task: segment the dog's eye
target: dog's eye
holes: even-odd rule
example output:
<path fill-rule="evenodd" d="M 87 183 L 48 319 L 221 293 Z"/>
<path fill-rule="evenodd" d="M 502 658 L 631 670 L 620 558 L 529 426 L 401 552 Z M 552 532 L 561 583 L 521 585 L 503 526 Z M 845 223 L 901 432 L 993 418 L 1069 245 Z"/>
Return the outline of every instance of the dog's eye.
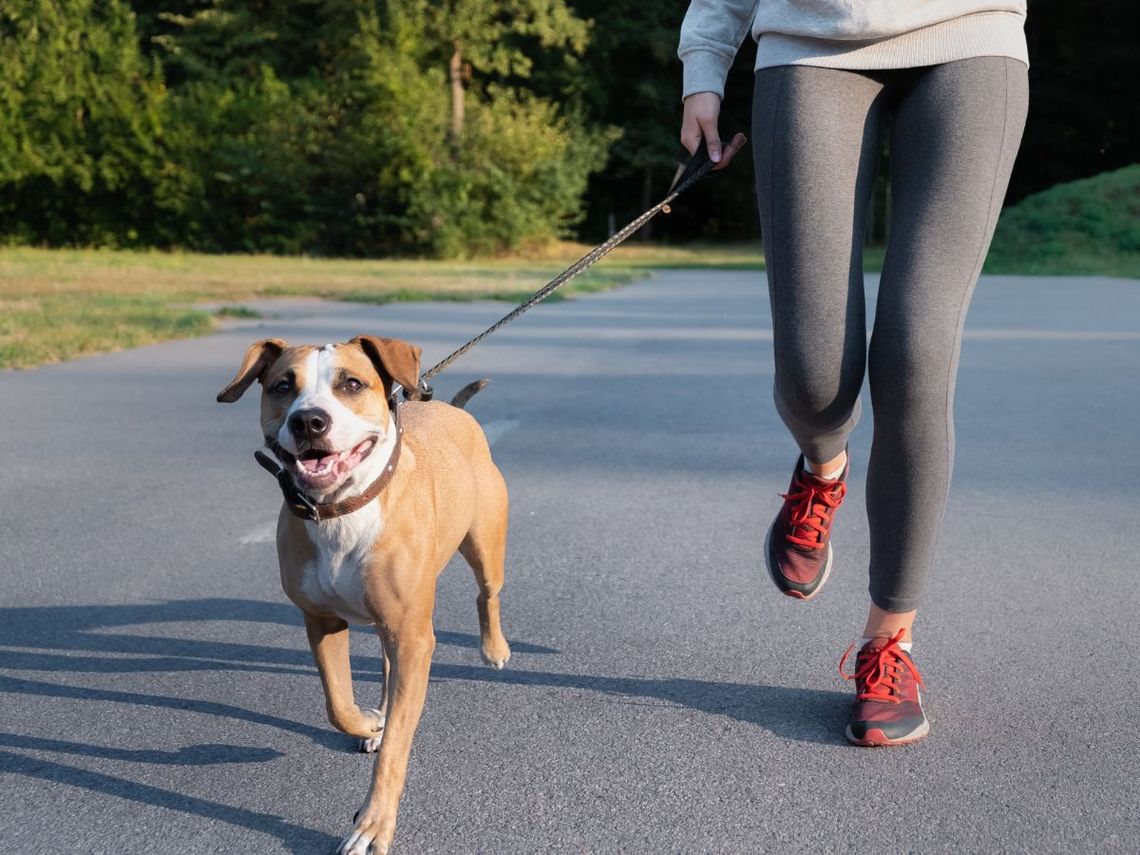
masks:
<path fill-rule="evenodd" d="M 364 388 L 364 384 L 360 380 L 350 377 L 345 379 L 342 386 L 345 390 L 351 393 L 355 393 L 360 391 Z"/>
<path fill-rule="evenodd" d="M 278 394 L 284 394 L 289 392 L 292 388 L 292 384 L 289 378 L 284 378 L 280 380 L 273 386 L 271 391 Z"/>

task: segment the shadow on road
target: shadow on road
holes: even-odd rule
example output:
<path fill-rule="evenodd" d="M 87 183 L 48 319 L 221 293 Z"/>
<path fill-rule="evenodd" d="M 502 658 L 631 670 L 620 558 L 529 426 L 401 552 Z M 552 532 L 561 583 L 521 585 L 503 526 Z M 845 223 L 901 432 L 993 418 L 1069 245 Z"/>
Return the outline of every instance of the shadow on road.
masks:
<path fill-rule="evenodd" d="M 98 772 L 94 772 L 0 750 L 0 771 L 81 788 L 98 793 L 173 810 L 227 823 L 276 836 L 290 852 L 300 855 L 332 851 L 338 841 L 333 836 L 285 821 L 275 816 L 171 791 Z"/>
<path fill-rule="evenodd" d="M 355 741 L 333 730 L 228 703 L 100 686 L 80 686 L 14 676 L 13 671 L 119 674 L 200 671 L 245 671 L 316 675 L 308 651 L 247 643 L 134 634 L 106 630 L 167 622 L 243 621 L 303 627 L 297 610 L 286 604 L 233 599 L 199 599 L 151 604 L 0 608 L 0 646 L 5 648 L 0 665 L 0 693 L 111 703 L 209 715 L 265 726 L 307 738 L 331 750 L 348 751 Z M 513 687 L 549 687 L 604 695 L 615 703 L 643 703 L 719 715 L 758 726 L 784 739 L 837 745 L 847 697 L 835 692 L 677 678 L 616 677 L 521 670 L 492 671 L 482 667 L 434 663 L 432 680 L 481 682 Z M 282 755 L 273 749 L 223 745 L 191 745 L 172 751 L 117 748 L 0 732 L 0 771 L 56 782 L 237 825 L 278 836 L 293 853 L 326 851 L 337 842 L 333 837 L 273 816 L 19 753 L 23 750 L 148 764 L 197 765 L 268 762 Z M 439 630 L 438 643 L 477 649 L 478 636 Z M 353 657 L 362 681 L 376 680 L 381 666 L 379 657 Z M 559 650 L 512 640 L 515 653 L 546 655 Z"/>
<path fill-rule="evenodd" d="M 137 749 L 122 749 L 5 733 L 0 733 L 0 746 L 13 748 L 71 754 L 121 761 L 165 765 L 200 766 L 204 765 L 265 762 L 284 756 L 281 752 L 268 748 L 215 744 L 186 745 L 174 752 L 168 751 Z"/>
<path fill-rule="evenodd" d="M 169 622 L 234 621 L 281 624 L 302 628 L 299 612 L 289 604 L 220 598 L 123 605 L 0 608 L 0 646 L 19 648 L 4 652 L 3 668 L 8 671 L 56 671 L 117 674 L 122 673 L 238 670 L 290 674 L 316 674 L 308 651 L 246 643 L 105 632 L 108 628 Z M 642 698 L 755 724 L 785 738 L 829 744 L 843 742 L 832 737 L 844 719 L 846 696 L 837 692 L 678 678 L 611 677 L 513 669 L 497 673 L 481 667 L 436 663 L 432 666 L 432 679 L 479 681 L 511 685 L 555 687 L 625 698 Z M 105 688 L 81 687 L 0 675 L 0 689 L 6 693 L 113 702 L 202 713 L 268 726 L 306 737 L 335 751 L 346 748 L 351 740 L 334 731 L 226 703 Z M 377 681 L 381 666 L 379 656 L 353 656 L 360 682 Z M 437 630 L 438 643 L 477 649 L 477 635 Z M 514 652 L 524 654 L 557 654 L 554 648 L 512 640 Z M 0 738 L 0 745 L 17 746 Z"/>
<path fill-rule="evenodd" d="M 660 705 L 684 708 L 727 717 L 763 728 L 782 738 L 819 744 L 847 746 L 842 734 L 851 696 L 840 692 L 679 678 L 608 677 L 507 669 L 496 672 L 483 668 L 433 663 L 432 679 L 477 681 L 524 686 L 554 687 L 602 694 L 626 700 L 639 698 L 655 701 Z"/>
<path fill-rule="evenodd" d="M 303 624 L 299 611 L 290 604 L 237 599 L 213 598 L 124 605 L 0 608 L 0 645 L 23 648 L 5 652 L 3 667 L 12 670 L 118 673 L 238 670 L 291 674 L 314 672 L 310 651 L 223 641 L 108 633 L 107 628 L 179 622 L 224 621 L 279 624 L 298 627 L 303 640 Z M 479 649 L 478 635 L 437 630 L 437 644 Z M 556 649 L 514 640 L 511 648 L 520 654 L 554 654 Z M 379 656 L 354 656 L 354 663 L 370 674 L 378 674 L 381 667 Z M 130 654 L 130 658 L 74 655 L 76 651 L 103 654 Z"/>

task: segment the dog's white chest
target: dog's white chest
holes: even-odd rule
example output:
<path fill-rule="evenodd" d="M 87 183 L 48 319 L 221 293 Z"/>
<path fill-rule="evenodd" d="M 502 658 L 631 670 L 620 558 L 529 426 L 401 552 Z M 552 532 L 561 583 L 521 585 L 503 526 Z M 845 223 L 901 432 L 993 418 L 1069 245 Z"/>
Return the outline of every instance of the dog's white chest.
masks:
<path fill-rule="evenodd" d="M 356 512 L 319 523 L 306 522 L 305 527 L 317 555 L 305 566 L 302 587 L 305 597 L 316 605 L 331 611 L 347 622 L 357 624 L 372 624 L 374 620 L 364 603 L 363 567 L 383 527 L 379 503 L 374 502 Z"/>

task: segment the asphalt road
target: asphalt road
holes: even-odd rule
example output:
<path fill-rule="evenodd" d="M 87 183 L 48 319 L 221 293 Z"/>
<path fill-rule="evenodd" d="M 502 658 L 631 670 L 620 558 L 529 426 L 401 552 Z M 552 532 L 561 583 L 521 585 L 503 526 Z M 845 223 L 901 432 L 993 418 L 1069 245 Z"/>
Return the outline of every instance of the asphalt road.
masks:
<path fill-rule="evenodd" d="M 835 663 L 860 628 L 865 605 L 867 537 L 862 491 L 870 417 L 854 435 L 852 491 L 836 525 L 837 563 L 826 591 L 809 605 L 778 597 L 761 567 L 761 539 L 796 454 L 771 405 L 770 318 L 757 273 L 672 272 L 610 293 L 540 307 L 475 350 L 437 383 L 444 395 L 479 375 L 495 380 L 469 407 L 488 429 L 513 497 L 504 623 L 515 657 L 501 674 L 480 664 L 472 575 L 457 562 L 443 576 L 436 609 L 438 647 L 402 806 L 396 852 L 1140 852 L 1140 462 L 1140 281 L 992 278 L 981 284 L 969 321 L 958 396 L 958 465 L 935 578 L 917 628 L 916 658 L 928 683 L 929 740 L 888 751 L 850 748 L 840 735 L 850 696 Z M 366 332 L 416 340 L 431 363 L 506 310 L 501 304 L 354 306 L 291 301 L 262 308 L 276 315 L 217 335 L 0 376 L 0 526 L 0 853 L 326 853 L 349 828 L 373 764 L 329 727 L 298 614 L 280 592 L 270 529 L 280 497 L 250 456 L 259 439 L 256 394 L 229 408 L 213 402 L 250 340 L 269 334 L 316 344 Z M 362 629 L 354 637 L 358 697 L 378 692 L 375 637 Z"/>

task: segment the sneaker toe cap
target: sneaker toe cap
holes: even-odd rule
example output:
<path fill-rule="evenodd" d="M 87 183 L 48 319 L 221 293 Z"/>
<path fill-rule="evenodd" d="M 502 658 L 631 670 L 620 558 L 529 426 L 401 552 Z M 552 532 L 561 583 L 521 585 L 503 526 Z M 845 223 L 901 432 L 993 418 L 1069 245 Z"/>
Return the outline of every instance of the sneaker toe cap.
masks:
<path fill-rule="evenodd" d="M 921 732 L 926 724 L 926 719 L 921 707 L 914 703 L 891 704 L 868 702 L 857 702 L 848 725 L 849 734 L 856 741 L 873 743 L 877 744 L 880 740 L 884 743 L 905 740 Z"/>

